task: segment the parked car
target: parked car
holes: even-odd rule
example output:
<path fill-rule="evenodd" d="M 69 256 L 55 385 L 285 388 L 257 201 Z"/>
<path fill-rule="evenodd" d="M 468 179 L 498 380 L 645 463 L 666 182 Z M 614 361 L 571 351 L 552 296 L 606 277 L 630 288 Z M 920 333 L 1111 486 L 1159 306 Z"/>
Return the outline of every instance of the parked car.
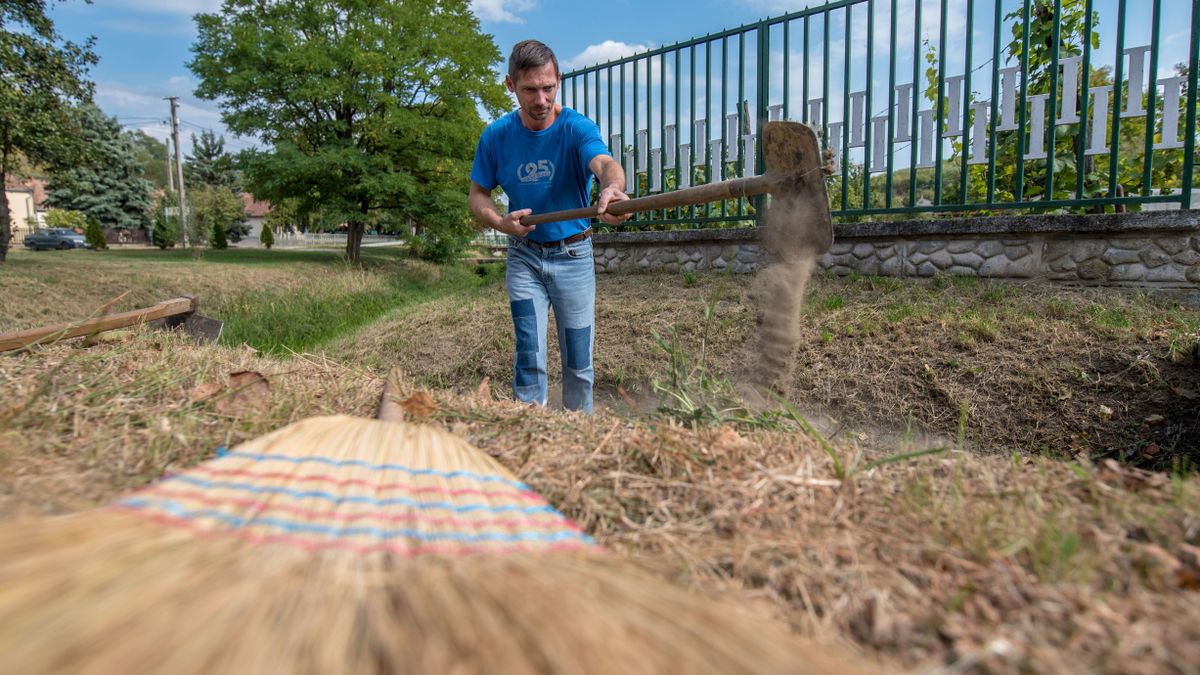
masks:
<path fill-rule="evenodd" d="M 72 230 L 63 228 L 50 228 L 35 231 L 26 236 L 24 242 L 26 247 L 34 250 L 57 249 L 90 248 L 83 235 L 79 234 Z"/>

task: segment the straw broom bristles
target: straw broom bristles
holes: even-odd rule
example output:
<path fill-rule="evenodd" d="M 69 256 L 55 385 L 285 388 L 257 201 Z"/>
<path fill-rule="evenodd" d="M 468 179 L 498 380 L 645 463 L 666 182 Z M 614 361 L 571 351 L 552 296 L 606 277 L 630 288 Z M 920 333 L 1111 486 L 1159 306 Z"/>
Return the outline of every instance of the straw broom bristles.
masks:
<path fill-rule="evenodd" d="M 446 432 L 418 425 L 336 416 L 305 420 L 269 434 L 107 508 L 60 518 L 12 523 L 0 528 L 0 671 L 18 673 L 411 673 L 854 672 L 843 663 L 730 604 L 708 602 L 661 582 L 598 548 L 587 536 L 485 454 Z"/>

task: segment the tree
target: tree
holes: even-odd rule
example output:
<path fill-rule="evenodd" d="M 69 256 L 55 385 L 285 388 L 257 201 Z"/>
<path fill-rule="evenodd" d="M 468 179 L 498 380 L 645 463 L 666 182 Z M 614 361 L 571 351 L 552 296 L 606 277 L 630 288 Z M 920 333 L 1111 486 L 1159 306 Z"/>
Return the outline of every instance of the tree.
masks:
<path fill-rule="evenodd" d="M 115 118 L 108 117 L 96 106 L 88 104 L 81 109 L 82 138 L 94 152 L 93 161 L 51 170 L 47 184 L 47 206 L 78 210 L 97 220 L 104 226 L 122 229 L 147 228 L 150 224 L 148 215 L 151 205 L 151 184 L 142 177 L 143 169 L 137 159 L 133 143 L 129 137 L 123 134 Z"/>
<path fill-rule="evenodd" d="M 245 209 L 243 201 L 226 188 L 206 185 L 201 185 L 191 189 L 188 194 L 191 207 L 191 230 L 199 241 L 207 241 L 215 248 L 227 248 L 227 234 L 231 227 L 239 226 L 245 221 Z"/>
<path fill-rule="evenodd" d="M 226 231 L 224 226 L 220 221 L 213 223 L 213 233 L 211 241 L 212 248 L 219 250 L 224 250 L 228 248 L 228 239 L 226 235 Z"/>
<path fill-rule="evenodd" d="M 6 184 L 8 174 L 20 156 L 36 164 L 61 165 L 78 159 L 86 154 L 87 148 L 79 139 L 77 118 L 72 107 L 91 100 L 93 87 L 86 77 L 88 68 L 98 61 L 92 50 L 94 37 L 81 44 L 60 40 L 53 23 L 46 15 L 47 0 L 0 0 L 0 185 Z M 5 261 L 11 238 L 9 209 L 6 197 L 0 196 L 0 262 Z"/>
<path fill-rule="evenodd" d="M 260 240 L 261 244 L 267 249 L 271 249 L 274 244 L 274 237 L 272 227 L 265 222 L 261 225 Z"/>
<path fill-rule="evenodd" d="M 108 248 L 104 233 L 98 220 L 94 216 L 87 219 L 85 231 L 85 239 L 89 246 L 94 250 L 104 250 Z"/>
<path fill-rule="evenodd" d="M 226 0 L 220 13 L 197 15 L 198 37 L 189 67 L 200 79 L 197 95 L 220 102 L 223 122 L 236 134 L 261 138 L 272 151 L 243 151 L 240 158 L 253 193 L 274 203 L 294 198 L 304 214 L 319 209 L 348 225 L 347 257 L 357 262 L 364 228 L 376 210 L 390 210 L 402 221 L 419 222 L 430 229 L 457 228 L 468 218 L 466 195 L 471 157 L 483 124 L 478 108 L 498 113 L 508 102 L 492 68 L 501 57 L 491 37 L 482 33 L 465 0 L 416 0 L 400 3 L 389 0 Z"/>
<path fill-rule="evenodd" d="M 236 193 L 240 191 L 241 178 L 236 168 L 234 157 L 224 150 L 224 136 L 217 136 L 212 130 L 204 130 L 198 139 L 194 134 L 191 135 L 193 154 L 185 158 L 184 173 L 187 185 L 204 185 L 225 187 Z"/>
<path fill-rule="evenodd" d="M 152 244 L 163 250 L 169 247 L 174 247 L 179 241 L 182 234 L 182 228 L 178 212 L 179 199 L 177 193 L 172 191 L 165 191 L 158 194 L 153 207 L 153 228 L 151 234 Z"/>
<path fill-rule="evenodd" d="M 55 209 L 48 212 L 45 217 L 46 226 L 49 228 L 63 228 L 77 231 L 85 228 L 87 224 L 87 219 L 83 212 L 59 209 Z"/>
<path fill-rule="evenodd" d="M 126 133 L 133 145 L 136 158 L 142 169 L 141 177 L 150 182 L 154 188 L 165 190 L 173 183 L 168 179 L 167 152 L 166 144 L 147 134 L 140 129 Z"/>

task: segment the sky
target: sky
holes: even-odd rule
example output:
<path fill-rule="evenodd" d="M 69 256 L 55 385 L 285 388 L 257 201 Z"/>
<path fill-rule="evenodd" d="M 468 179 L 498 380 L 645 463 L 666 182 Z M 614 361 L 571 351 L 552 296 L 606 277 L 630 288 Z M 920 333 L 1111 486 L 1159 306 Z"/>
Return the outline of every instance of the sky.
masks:
<path fill-rule="evenodd" d="M 224 131 L 217 102 L 201 100 L 192 93 L 197 83 L 187 66 L 196 36 L 194 14 L 219 11 L 221 0 L 96 0 L 91 4 L 76 0 L 51 5 L 50 14 L 63 38 L 79 41 L 95 35 L 99 63 L 89 73 L 96 84 L 95 103 L 129 129 L 141 129 L 162 140 L 169 132 L 169 106 L 163 97 L 180 96 L 180 116 L 185 154 L 190 149 L 190 136 L 208 128 L 226 136 L 226 148 L 235 151 L 254 146 L 254 139 L 232 138 Z M 602 3 L 571 0 L 472 0 L 471 4 L 484 32 L 492 36 L 505 56 L 515 42 L 532 36 L 553 47 L 565 71 L 750 23 L 821 3 L 815 1 L 755 0 L 606 0 Z M 1186 58 L 1188 43 L 1187 22 L 1171 18 L 1188 10 L 1188 0 L 1164 0 L 1164 20 L 1162 24 L 1163 68 Z M 1138 11 L 1128 16 L 1129 45 L 1149 43 L 1148 0 L 1128 0 Z M 963 50 L 962 7 L 970 0 L 951 1 L 948 52 Z M 858 18 L 851 41 L 856 54 L 864 48 L 865 15 Z M 922 38 L 937 40 L 937 18 L 923 22 Z M 913 0 L 900 0 L 900 17 L 908 18 Z M 885 34 L 887 13 L 877 15 L 877 32 Z M 1095 0 L 1101 16 L 1116 0 Z M 1110 31 L 1115 9 L 1109 8 L 1103 33 Z M 835 54 L 844 46 L 844 37 L 830 42 Z M 889 0 L 877 0 L 876 5 L 886 8 Z M 907 44 L 913 44 L 913 32 L 910 26 Z M 939 4 L 926 0 L 926 7 Z"/>

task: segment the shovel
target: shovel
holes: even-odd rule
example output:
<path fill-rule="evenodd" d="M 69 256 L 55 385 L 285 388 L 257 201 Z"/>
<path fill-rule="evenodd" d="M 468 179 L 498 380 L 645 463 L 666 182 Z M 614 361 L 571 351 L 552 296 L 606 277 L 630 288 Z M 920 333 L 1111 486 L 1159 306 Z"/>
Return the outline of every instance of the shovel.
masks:
<path fill-rule="evenodd" d="M 793 212 L 803 212 L 803 221 L 794 223 L 787 222 L 788 237 L 804 240 L 817 254 L 828 251 L 832 242 L 832 222 L 824 180 L 826 174 L 831 171 L 821 150 L 815 133 L 808 125 L 787 121 L 766 122 L 762 128 L 762 149 L 765 173 L 759 176 L 739 178 L 612 203 L 608 206 L 607 214 L 620 215 L 700 204 L 734 198 L 771 194 L 778 205 L 774 219 L 778 225 L 790 220 Z M 598 207 L 593 206 L 582 208 L 525 216 L 519 221 L 526 226 L 571 219 L 592 218 L 598 216 Z"/>
<path fill-rule="evenodd" d="M 90 336 L 102 332 L 147 323 L 156 328 L 163 329 L 181 328 L 188 334 L 205 343 L 215 343 L 221 335 L 223 322 L 197 314 L 198 300 L 190 295 L 161 302 L 151 307 L 103 316 L 78 323 L 67 323 L 9 333 L 0 334 L 0 352 L 16 350 L 43 343 L 83 336 Z"/>

